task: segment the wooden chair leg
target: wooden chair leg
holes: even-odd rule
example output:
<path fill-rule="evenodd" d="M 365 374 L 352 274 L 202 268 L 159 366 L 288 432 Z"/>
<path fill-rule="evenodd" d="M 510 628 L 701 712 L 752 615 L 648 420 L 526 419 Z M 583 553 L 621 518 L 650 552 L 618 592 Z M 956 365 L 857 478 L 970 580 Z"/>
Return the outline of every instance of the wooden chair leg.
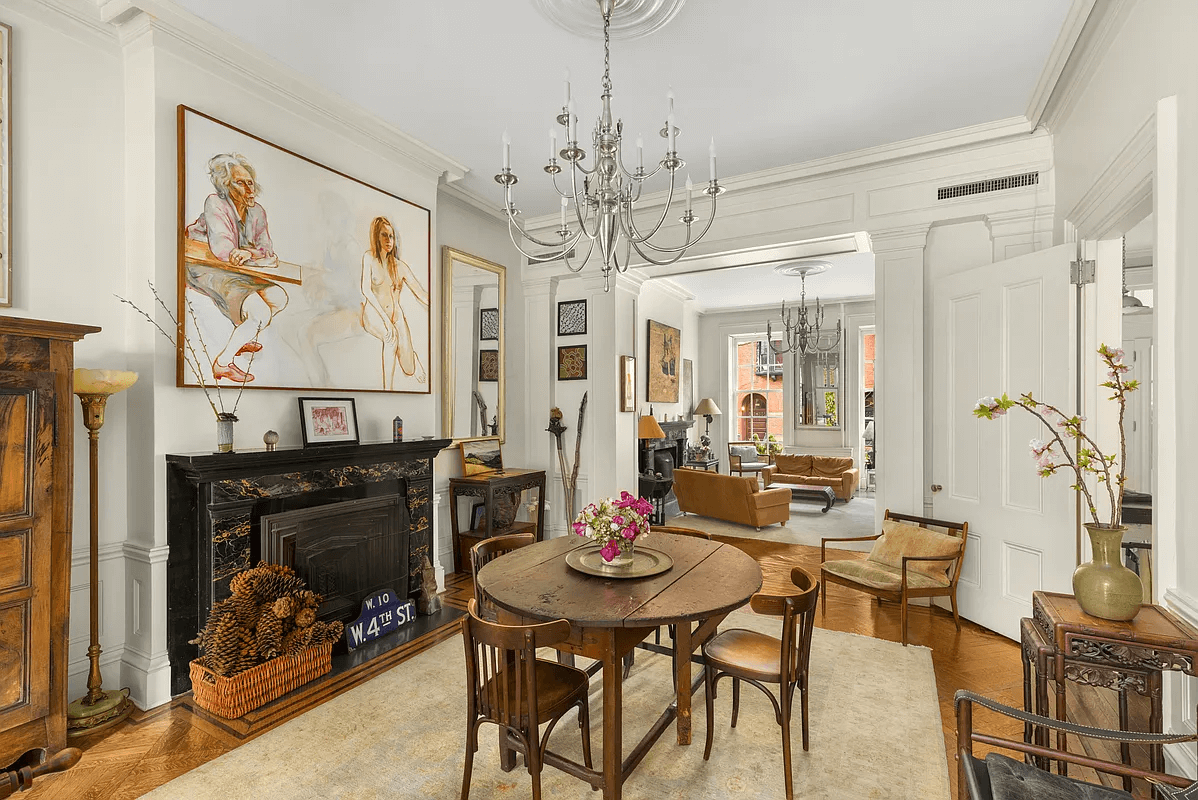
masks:
<path fill-rule="evenodd" d="M 704 668 L 706 725 L 707 724 L 704 760 L 709 760 L 713 742 L 714 710 L 714 685 L 713 668 L 705 663 Z"/>
<path fill-rule="evenodd" d="M 540 755 L 537 743 L 536 731 L 533 731 L 531 736 L 528 737 L 529 746 L 527 747 L 526 760 L 531 777 L 533 800 L 542 800 L 542 795 L 541 778 L 542 766 L 540 762 Z"/>
<path fill-rule="evenodd" d="M 904 592 L 901 599 L 901 609 L 900 613 L 901 623 L 901 642 L 904 647 L 907 645 L 908 611 L 908 599 Z"/>
<path fill-rule="evenodd" d="M 781 713 L 782 742 L 786 795 L 787 800 L 793 800 L 793 783 L 791 761 L 791 741 L 790 730 L 791 708 L 790 698 L 781 698 L 780 708 Z"/>
<path fill-rule="evenodd" d="M 808 693 L 805 685 L 800 688 L 802 737 L 803 748 L 805 752 L 809 750 L 809 736 L 808 713 Z"/>
<path fill-rule="evenodd" d="M 950 597 L 953 615 L 957 630 L 960 631 L 961 627 L 960 616 L 958 610 L 957 600 L 955 588 Z"/>
<path fill-rule="evenodd" d="M 740 694 L 740 679 L 733 676 L 733 707 L 731 719 L 731 727 L 735 729 L 738 717 Z"/>
<path fill-rule="evenodd" d="M 821 614 L 826 616 L 827 590 L 826 588 L 827 584 L 825 581 L 825 589 L 821 593 Z"/>
<path fill-rule="evenodd" d="M 470 720 L 468 724 L 464 767 L 463 774 L 463 781 L 461 793 L 461 800 L 468 800 L 471 781 L 474 754 L 477 749 L 477 731 L 474 725 L 474 720 Z"/>
<path fill-rule="evenodd" d="M 579 724 L 581 731 L 582 742 L 584 761 L 584 765 L 589 769 L 593 768 L 591 750 L 591 742 L 589 732 L 589 708 L 587 699 L 583 698 L 579 703 Z"/>

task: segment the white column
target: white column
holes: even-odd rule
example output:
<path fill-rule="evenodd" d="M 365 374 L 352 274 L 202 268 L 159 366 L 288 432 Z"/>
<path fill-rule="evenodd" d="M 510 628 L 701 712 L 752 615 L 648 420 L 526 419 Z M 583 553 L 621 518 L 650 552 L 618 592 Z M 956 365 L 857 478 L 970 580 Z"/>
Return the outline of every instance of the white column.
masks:
<path fill-rule="evenodd" d="M 930 224 L 923 224 L 896 229 L 869 232 L 875 257 L 875 305 L 877 362 L 875 368 L 875 439 L 877 450 L 877 484 L 876 521 L 879 531 L 883 513 L 887 507 L 899 512 L 923 514 L 928 481 L 925 475 L 924 436 L 925 393 L 924 348 L 924 307 L 925 289 L 924 256 Z"/>
<path fill-rule="evenodd" d="M 1054 208 L 1049 206 L 985 214 L 984 221 L 989 231 L 993 247 L 993 263 L 1047 248 L 1052 246 L 1052 232 L 1054 217 Z"/>
<path fill-rule="evenodd" d="M 554 489 L 557 458 L 551 436 L 546 432 L 550 408 L 554 405 L 555 367 L 554 333 L 555 329 L 554 299 L 558 278 L 537 276 L 523 280 L 524 294 L 524 387 L 525 445 L 526 463 L 518 466 L 546 470 L 546 499 L 553 507 L 547 512 L 546 534 L 560 513 L 560 503 L 552 502 L 560 493 L 560 485 Z"/>

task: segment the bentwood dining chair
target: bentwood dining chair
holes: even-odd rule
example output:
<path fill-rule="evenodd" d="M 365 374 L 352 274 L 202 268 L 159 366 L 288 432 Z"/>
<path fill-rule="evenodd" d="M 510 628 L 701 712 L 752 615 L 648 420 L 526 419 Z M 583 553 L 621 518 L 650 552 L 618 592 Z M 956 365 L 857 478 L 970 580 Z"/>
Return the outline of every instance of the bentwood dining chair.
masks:
<path fill-rule="evenodd" d="M 494 608 L 484 597 L 478 586 L 477 576 L 482 567 L 497 557 L 511 551 L 534 543 L 536 536 L 532 533 L 521 533 L 493 537 L 480 541 L 471 548 L 471 563 L 475 597 L 481 617 L 494 621 L 496 616 Z"/>
<path fill-rule="evenodd" d="M 735 728 L 739 710 L 740 683 L 744 681 L 760 689 L 770 700 L 782 730 L 782 745 L 787 800 L 793 800 L 790 727 L 792 701 L 796 690 L 800 695 L 803 750 L 809 750 L 808 718 L 809 662 L 815 611 L 821 583 L 801 568 L 796 567 L 791 570 L 791 581 L 799 591 L 787 595 L 755 594 L 750 601 L 750 608 L 759 614 L 782 617 L 781 639 L 751 630 L 732 629 L 721 632 L 704 645 L 707 725 L 707 734 L 704 759 L 710 758 L 713 741 L 714 693 L 716 682 L 722 677 L 731 677 L 733 682 L 733 700 L 731 727 Z M 778 698 L 764 685 L 772 683 L 780 684 Z"/>
<path fill-rule="evenodd" d="M 498 624 L 479 618 L 476 601 L 471 600 L 468 614 L 463 620 L 468 696 L 466 749 L 461 799 L 468 800 L 474 755 L 478 748 L 478 730 L 484 722 L 499 725 L 501 738 L 523 756 L 532 780 L 533 800 L 541 799 L 541 772 L 549 754 L 551 765 L 565 769 L 557 761 L 581 769 L 582 765 L 547 750 L 547 742 L 558 720 L 577 705 L 585 768 L 592 768 L 589 728 L 588 695 L 588 676 L 583 670 L 535 657 L 537 648 L 548 647 L 567 639 L 571 631 L 571 624 L 564 619 L 542 624 L 511 626 Z M 549 723 L 543 735 L 538 737 L 540 725 Z"/>

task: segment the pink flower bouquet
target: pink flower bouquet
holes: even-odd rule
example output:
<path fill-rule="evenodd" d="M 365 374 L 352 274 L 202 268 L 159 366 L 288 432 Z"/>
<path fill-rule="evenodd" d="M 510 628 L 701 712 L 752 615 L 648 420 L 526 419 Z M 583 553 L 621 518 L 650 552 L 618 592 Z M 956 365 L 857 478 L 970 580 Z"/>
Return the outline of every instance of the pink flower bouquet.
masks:
<path fill-rule="evenodd" d="M 598 503 L 589 504 L 581 511 L 572 524 L 575 535 L 584 536 L 602 544 L 600 552 L 605 562 L 611 562 L 618 554 L 630 552 L 638 536 L 648 535 L 650 528 L 649 517 L 652 512 L 652 505 L 649 500 L 635 496 L 623 490 L 619 499 L 607 498 Z"/>

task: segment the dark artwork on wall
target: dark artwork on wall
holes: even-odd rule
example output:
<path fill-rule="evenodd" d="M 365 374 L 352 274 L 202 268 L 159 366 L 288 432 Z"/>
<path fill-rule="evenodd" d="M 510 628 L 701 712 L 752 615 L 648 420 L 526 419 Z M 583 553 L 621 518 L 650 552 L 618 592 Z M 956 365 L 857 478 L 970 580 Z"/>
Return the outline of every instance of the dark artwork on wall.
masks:
<path fill-rule="evenodd" d="M 585 300 L 567 301 L 559 302 L 557 306 L 558 320 L 558 335 L 563 336 L 587 334 L 587 301 Z"/>
<path fill-rule="evenodd" d="M 581 380 L 587 379 L 587 345 L 559 346 L 557 350 L 558 360 L 558 381 Z"/>
<path fill-rule="evenodd" d="M 674 403 L 679 401 L 679 380 L 681 368 L 680 349 L 680 333 L 679 329 L 649 319 L 648 326 L 647 370 L 647 401 Z"/>
<path fill-rule="evenodd" d="M 479 310 L 480 320 L 480 340 L 487 341 L 499 339 L 499 321 L 500 317 L 498 308 L 483 308 Z"/>
<path fill-rule="evenodd" d="M 481 382 L 497 382 L 499 378 L 499 354 L 497 350 L 484 350 L 479 352 L 479 363 L 478 380 Z"/>
<path fill-rule="evenodd" d="M 682 390 L 682 413 L 687 420 L 693 419 L 694 396 L 693 377 L 693 362 L 689 359 L 683 359 Z"/>

